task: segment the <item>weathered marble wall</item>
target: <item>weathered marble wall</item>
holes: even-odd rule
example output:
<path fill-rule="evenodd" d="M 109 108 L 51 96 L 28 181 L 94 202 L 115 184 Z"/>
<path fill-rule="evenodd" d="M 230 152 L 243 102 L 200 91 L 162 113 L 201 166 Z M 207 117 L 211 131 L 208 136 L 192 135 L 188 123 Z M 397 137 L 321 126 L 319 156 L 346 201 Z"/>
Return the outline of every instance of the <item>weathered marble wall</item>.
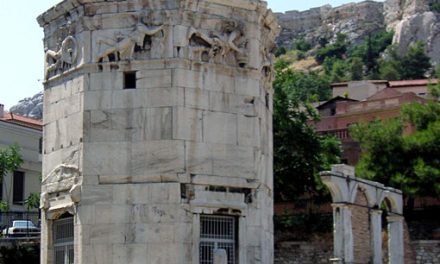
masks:
<path fill-rule="evenodd" d="M 264 2 L 253 0 L 212 0 L 198 1 L 166 0 L 162 1 L 138 0 L 115 1 L 87 0 L 81 1 L 65 0 L 39 17 L 39 23 L 45 30 L 46 66 L 44 129 L 45 145 L 42 204 L 42 263 L 53 263 L 52 221 L 67 211 L 75 216 L 75 263 L 93 264 L 104 263 L 199 263 L 200 215 L 229 215 L 237 217 L 237 260 L 241 263 L 273 263 L 272 138 L 272 70 L 274 41 L 278 28 L 273 15 L 268 11 Z"/>

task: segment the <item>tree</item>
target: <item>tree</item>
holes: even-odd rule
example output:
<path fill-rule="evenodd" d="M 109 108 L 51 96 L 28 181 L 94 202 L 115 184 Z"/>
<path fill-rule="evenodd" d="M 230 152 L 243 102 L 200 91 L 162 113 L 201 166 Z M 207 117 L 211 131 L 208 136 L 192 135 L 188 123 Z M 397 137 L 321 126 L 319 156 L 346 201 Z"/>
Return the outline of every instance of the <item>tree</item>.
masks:
<path fill-rule="evenodd" d="M 351 80 L 358 81 L 358 80 L 362 80 L 363 76 L 363 64 L 361 58 L 357 57 L 353 57 L 351 63 Z"/>
<path fill-rule="evenodd" d="M 319 49 L 315 57 L 316 61 L 320 64 L 324 62 L 325 58 L 331 57 L 329 58 L 343 59 L 346 54 L 348 44 L 347 41 L 347 36 L 344 34 L 338 33 L 335 43 L 331 44 Z"/>
<path fill-rule="evenodd" d="M 294 45 L 295 45 L 295 49 L 305 52 L 309 51 L 311 48 L 311 44 L 305 40 L 304 36 L 300 36 L 296 41 Z"/>
<path fill-rule="evenodd" d="M 391 45 L 394 33 L 394 32 L 381 31 L 374 34 L 369 33 L 367 39 L 360 44 L 355 46 L 349 50 L 349 57 L 354 58 L 361 58 L 365 66 L 366 70 L 366 75 L 373 78 L 377 76 L 378 72 L 378 60 L 387 47 Z"/>
<path fill-rule="evenodd" d="M 386 54 L 386 58 L 380 61 L 380 75 L 382 79 L 391 80 L 397 80 L 402 79 L 406 80 L 415 79 L 422 79 L 426 78 L 426 74 L 432 67 L 430 62 L 430 58 L 425 54 L 425 47 L 423 43 L 419 41 L 409 47 L 408 52 L 402 56 L 398 54 L 397 47 L 393 45 L 388 48 Z"/>
<path fill-rule="evenodd" d="M 432 2 L 431 4 L 430 2 L 430 10 L 434 12 L 440 13 L 440 3 L 436 2 Z"/>
<path fill-rule="evenodd" d="M 425 45 L 422 41 L 417 41 L 416 43 L 410 46 L 406 55 L 402 59 L 402 75 L 401 73 L 403 79 L 423 79 L 427 77 L 425 75 L 432 67 L 429 57 L 425 53 Z"/>
<path fill-rule="evenodd" d="M 329 162 L 333 162 L 338 157 L 339 143 L 337 140 L 320 137 L 309 124 L 309 120 L 313 120 L 319 117 L 313 107 L 306 102 L 313 98 L 328 99 L 328 93 L 316 88 L 316 84 L 329 84 L 324 80 L 320 80 L 320 76 L 314 73 L 310 75 L 293 71 L 288 68 L 286 63 L 281 61 L 276 64 L 276 78 L 274 84 L 275 93 L 274 96 L 274 149 L 275 199 L 279 201 L 282 200 L 293 200 L 308 191 L 316 189 L 315 175 Z"/>
<path fill-rule="evenodd" d="M 440 105 L 438 101 L 439 97 L 434 98 L 436 99 L 424 104 L 415 103 L 401 107 L 401 118 L 385 122 L 378 121 L 373 123 L 357 125 L 350 132 L 353 138 L 360 142 L 363 152 L 357 168 L 359 175 L 403 190 L 405 195 L 411 198 L 419 196 L 429 196 L 438 197 L 440 193 Z M 440 95 L 440 86 L 432 87 L 431 95 Z M 407 127 L 414 127 L 416 131 L 410 134 L 404 132 Z"/>
<path fill-rule="evenodd" d="M 23 161 L 20 154 L 20 149 L 18 145 L 12 145 L 5 149 L 0 149 L 0 186 L 4 185 L 3 184 L 4 177 L 8 174 L 13 172 L 19 168 L 23 162 Z M 0 210 L 3 211 L 7 211 L 8 209 L 8 202 L 6 201 L 0 201 Z"/>

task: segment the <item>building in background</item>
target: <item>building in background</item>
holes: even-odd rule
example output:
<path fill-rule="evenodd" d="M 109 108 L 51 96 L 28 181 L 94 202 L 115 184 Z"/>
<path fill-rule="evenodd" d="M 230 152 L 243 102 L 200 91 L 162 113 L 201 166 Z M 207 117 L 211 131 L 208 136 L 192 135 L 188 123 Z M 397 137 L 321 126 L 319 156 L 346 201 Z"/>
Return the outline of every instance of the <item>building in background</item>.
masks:
<path fill-rule="evenodd" d="M 421 80 L 407 80 L 397 81 L 375 80 L 353 81 L 340 83 L 336 83 L 332 84 L 332 97 L 344 97 L 349 98 L 360 101 L 365 100 L 370 97 L 382 90 L 386 88 L 390 88 L 403 93 L 408 92 L 412 92 L 419 96 L 426 97 L 429 92 L 428 88 L 430 84 L 437 84 L 438 80 L 436 79 L 425 79 Z"/>
<path fill-rule="evenodd" d="M 423 103 L 426 102 L 429 91 L 428 87 L 430 83 L 437 83 L 437 80 L 411 80 L 407 81 L 364 81 L 332 84 L 334 98 L 315 106 L 321 117 L 319 121 L 312 123 L 318 133 L 335 135 L 342 143 L 342 162 L 350 165 L 354 165 L 359 161 L 361 150 L 358 142 L 354 141 L 349 134 L 349 127 L 354 124 L 370 122 L 377 120 L 386 120 L 400 116 L 400 110 L 401 106 L 415 102 Z"/>
<path fill-rule="evenodd" d="M 30 218 L 35 224 L 38 224 L 38 210 L 33 208 L 32 213 L 28 213 L 24 204 L 25 199 L 32 193 L 39 193 L 41 186 L 42 156 L 42 122 L 5 111 L 4 106 L 0 104 L 0 149 L 6 148 L 16 143 L 20 148 L 20 152 L 23 162 L 20 169 L 11 174 L 7 175 L 3 180 L 0 190 L 0 196 L 2 201 L 6 201 L 9 206 L 9 212 L 0 212 L 0 224 L 1 228 L 10 225 L 13 220 Z"/>

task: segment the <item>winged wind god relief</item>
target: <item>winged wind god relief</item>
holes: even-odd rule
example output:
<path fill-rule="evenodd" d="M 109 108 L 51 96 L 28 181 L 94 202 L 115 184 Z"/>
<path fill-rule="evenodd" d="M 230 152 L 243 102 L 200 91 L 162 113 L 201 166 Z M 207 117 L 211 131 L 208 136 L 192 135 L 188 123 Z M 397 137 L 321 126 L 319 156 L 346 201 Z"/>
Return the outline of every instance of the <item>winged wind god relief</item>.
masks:
<path fill-rule="evenodd" d="M 62 73 L 72 68 L 74 64 L 76 64 L 78 56 L 78 50 L 79 52 L 77 40 L 72 36 L 67 36 L 61 43 L 60 48 L 56 51 L 48 49 L 45 54 L 45 79 L 47 80 L 52 77 Z"/>
<path fill-rule="evenodd" d="M 241 23 L 234 21 L 226 21 L 221 23 L 220 31 L 207 33 L 191 28 L 189 35 L 189 44 L 192 50 L 193 58 L 204 62 L 221 63 L 225 63 L 229 65 L 239 65 L 240 67 L 244 67 L 248 64 L 247 45 L 247 41 L 244 35 L 244 27 Z"/>
<path fill-rule="evenodd" d="M 163 29 L 164 25 L 147 25 L 141 18 L 129 33 L 116 33 L 113 38 L 98 40 L 98 48 L 99 52 L 96 58 L 96 62 L 100 63 L 107 62 L 114 62 L 135 59 L 135 54 L 141 54 L 139 55 L 150 53 L 154 50 L 156 52 L 160 52 L 162 44 L 161 41 L 164 35 Z"/>

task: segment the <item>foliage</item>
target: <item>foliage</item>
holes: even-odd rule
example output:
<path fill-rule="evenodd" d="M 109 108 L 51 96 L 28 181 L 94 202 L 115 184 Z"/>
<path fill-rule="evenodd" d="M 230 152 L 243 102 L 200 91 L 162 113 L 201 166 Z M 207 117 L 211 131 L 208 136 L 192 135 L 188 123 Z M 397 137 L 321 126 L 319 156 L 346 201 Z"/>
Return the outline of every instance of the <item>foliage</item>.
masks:
<path fill-rule="evenodd" d="M 374 34 L 369 33 L 367 39 L 360 44 L 355 46 L 350 49 L 348 53 L 350 58 L 352 58 L 352 64 L 354 58 L 359 58 L 363 63 L 366 67 L 365 75 L 370 78 L 375 76 L 378 72 L 378 60 L 380 56 L 392 42 L 394 32 L 381 31 Z"/>
<path fill-rule="evenodd" d="M 6 175 L 18 169 L 23 162 L 23 161 L 20 154 L 20 149 L 18 145 L 12 145 L 5 149 L 0 149 L 0 187 L 2 186 L 3 180 Z M 8 203 L 3 201 L 0 201 L 0 211 L 6 211 L 10 208 L 8 208 Z"/>
<path fill-rule="evenodd" d="M 310 238 L 310 234 L 319 233 L 324 233 L 331 232 L 332 228 L 333 220 L 332 214 L 313 213 L 312 212 L 308 213 L 291 215 L 286 213 L 282 215 L 275 215 L 274 220 L 275 230 L 283 230 L 281 231 L 290 230 L 294 230 L 297 235 L 296 239 L 305 239 Z"/>
<path fill-rule="evenodd" d="M 275 93 L 274 98 L 274 161 L 276 200 L 292 200 L 304 193 L 307 190 L 316 189 L 316 184 L 314 175 L 322 169 L 325 161 L 332 162 L 330 154 L 324 154 L 324 151 L 338 152 L 339 148 L 338 141 L 320 137 L 309 124 L 309 120 L 316 120 L 318 116 L 315 110 L 308 102 L 317 99 L 321 100 L 329 98 L 329 86 L 328 82 L 316 73 L 307 74 L 290 70 L 285 62 L 279 61 L 276 65 L 276 78 L 274 84 Z"/>
<path fill-rule="evenodd" d="M 32 209 L 37 208 L 39 207 L 40 199 L 40 195 L 37 193 L 31 193 L 28 197 L 24 202 L 24 203 L 26 207 L 27 211 L 31 211 Z"/>
<path fill-rule="evenodd" d="M 363 78 L 363 64 L 362 59 L 358 57 L 354 57 L 353 59 L 352 57 L 350 72 L 351 76 L 351 80 L 356 81 L 362 80 Z"/>
<path fill-rule="evenodd" d="M 305 40 L 304 36 L 300 36 L 296 41 L 294 45 L 295 49 L 298 50 L 305 52 L 309 51 L 311 48 L 311 44 Z"/>
<path fill-rule="evenodd" d="M 286 54 L 287 50 L 284 46 L 281 46 L 277 48 L 276 49 L 274 53 L 276 57 L 278 57 L 282 55 Z"/>
<path fill-rule="evenodd" d="M 426 78 L 426 74 L 432 67 L 430 62 L 430 58 L 425 54 L 425 46 L 423 42 L 419 41 L 414 44 L 410 46 L 406 54 L 402 56 L 398 54 L 397 48 L 393 45 L 388 48 L 386 52 L 386 58 L 381 60 L 379 63 L 380 67 L 380 78 L 388 80 L 399 80 L 422 79 Z"/>
<path fill-rule="evenodd" d="M 434 2 L 430 4 L 430 9 L 431 11 L 440 13 L 440 3 L 436 2 Z"/>
<path fill-rule="evenodd" d="M 341 60 L 335 60 L 332 65 L 331 67 L 330 78 L 330 82 L 333 83 L 344 82 L 349 80 L 350 79 L 347 73 L 349 73 L 349 65 Z"/>
<path fill-rule="evenodd" d="M 440 193 L 440 105 L 436 99 L 425 104 L 414 103 L 403 107 L 401 111 L 403 118 L 384 122 L 376 122 L 354 126 L 350 132 L 353 138 L 360 142 L 363 152 L 357 167 L 359 175 L 403 190 L 408 197 L 429 196 L 437 197 Z M 440 93 L 440 86 L 433 87 L 432 96 Z M 414 133 L 404 133 L 410 128 L 415 128 Z"/>
<path fill-rule="evenodd" d="M 326 46 L 321 48 L 318 50 L 315 58 L 318 63 L 323 63 L 326 58 L 330 58 L 343 59 L 346 53 L 348 44 L 347 41 L 347 36 L 343 34 L 339 33 L 335 42 L 335 43 Z"/>
<path fill-rule="evenodd" d="M 418 41 L 413 45 L 410 46 L 407 54 L 402 57 L 402 79 L 421 79 L 425 78 L 425 74 L 433 67 L 430 62 L 430 58 L 425 54 L 425 45 L 422 41 Z"/>
<path fill-rule="evenodd" d="M 39 244 L 23 244 L 19 245 L 14 243 L 11 247 L 0 247 L 0 264 L 36 264 L 40 263 L 39 259 L 40 253 L 40 249 Z"/>
<path fill-rule="evenodd" d="M 335 43 L 325 46 L 317 51 L 316 59 L 318 63 L 322 64 L 325 74 L 331 82 L 338 82 L 354 80 L 361 80 L 365 78 L 377 78 L 379 70 L 379 59 L 381 55 L 392 42 L 393 32 L 382 31 L 375 34 L 369 34 L 368 38 L 360 44 L 348 48 L 349 43 L 347 41 L 345 35 L 339 34 Z"/>

